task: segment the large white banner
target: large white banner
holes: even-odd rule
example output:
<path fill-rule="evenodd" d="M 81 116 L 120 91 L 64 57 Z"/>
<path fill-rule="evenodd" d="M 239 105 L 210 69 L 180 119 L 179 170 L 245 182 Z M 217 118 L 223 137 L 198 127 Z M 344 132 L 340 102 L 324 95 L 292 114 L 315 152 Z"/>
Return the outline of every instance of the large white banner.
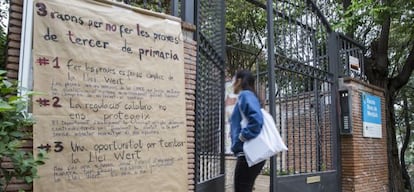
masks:
<path fill-rule="evenodd" d="M 45 165 L 41 166 L 39 172 L 40 178 L 35 180 L 34 190 L 38 192 L 116 192 L 136 191 L 149 192 L 177 192 L 188 191 L 185 95 L 184 62 L 184 53 L 180 21 L 151 16 L 107 4 L 89 0 L 34 0 L 33 55 L 33 68 L 34 90 L 42 94 L 33 97 L 33 111 L 36 121 L 34 128 L 34 150 L 44 149 L 48 151 L 48 158 Z"/>

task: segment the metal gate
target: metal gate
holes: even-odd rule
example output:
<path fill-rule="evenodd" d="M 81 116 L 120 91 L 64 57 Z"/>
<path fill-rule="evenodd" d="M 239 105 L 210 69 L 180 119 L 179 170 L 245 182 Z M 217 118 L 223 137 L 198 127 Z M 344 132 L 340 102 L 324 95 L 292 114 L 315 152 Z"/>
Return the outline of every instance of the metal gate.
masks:
<path fill-rule="evenodd" d="M 196 165 L 195 172 L 196 186 L 196 191 L 205 192 L 219 192 L 224 191 L 225 174 L 224 169 L 224 92 L 225 68 L 224 62 L 225 46 L 224 21 L 224 12 L 225 8 L 224 1 L 220 0 L 211 0 L 207 1 L 197 1 L 196 19 L 197 23 L 197 30 L 196 37 L 198 45 L 196 89 L 196 116 L 195 123 L 196 127 L 195 138 L 196 142 L 195 151 Z"/>
<path fill-rule="evenodd" d="M 251 0 L 245 0 L 266 10 L 267 18 L 267 70 L 258 73 L 259 92 L 266 92 L 266 107 L 274 117 L 278 128 L 289 149 L 288 151 L 279 154 L 271 159 L 270 168 L 271 172 L 270 191 L 275 192 L 285 191 L 290 192 L 325 192 L 340 191 L 340 171 L 339 158 L 337 108 L 338 51 L 335 35 L 331 30 L 324 16 L 312 0 L 292 0 L 288 1 L 280 0 L 267 0 L 266 4 Z"/>

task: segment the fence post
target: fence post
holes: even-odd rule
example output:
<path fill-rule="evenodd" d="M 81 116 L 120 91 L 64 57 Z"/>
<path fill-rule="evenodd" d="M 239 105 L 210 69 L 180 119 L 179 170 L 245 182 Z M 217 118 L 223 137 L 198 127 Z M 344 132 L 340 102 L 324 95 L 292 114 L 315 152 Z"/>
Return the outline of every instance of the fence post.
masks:
<path fill-rule="evenodd" d="M 341 184 L 341 174 L 342 170 L 341 166 L 340 149 L 341 151 L 340 142 L 340 136 L 339 129 L 340 131 L 339 116 L 339 98 L 338 93 L 339 95 L 338 86 L 339 70 L 340 66 L 339 55 L 339 48 L 338 33 L 330 31 L 328 39 L 329 70 L 332 75 L 332 82 L 333 82 L 331 90 L 332 106 L 331 120 L 332 134 L 333 146 L 332 148 L 333 166 L 337 171 L 337 178 L 338 183 L 337 190 L 340 191 L 342 187 Z"/>
<path fill-rule="evenodd" d="M 195 24 L 195 18 L 194 20 L 195 14 L 195 0 L 184 0 L 182 2 L 181 0 L 181 5 L 182 9 L 181 12 L 181 17 L 183 21 L 191 24 Z"/>
<path fill-rule="evenodd" d="M 275 117 L 276 110 L 275 107 L 275 94 L 274 96 L 275 90 L 275 57 L 274 48 L 275 44 L 274 39 L 274 24 L 273 19 L 274 21 L 273 6 L 273 0 L 267 0 L 267 10 L 266 8 L 267 16 L 267 25 L 268 47 L 268 61 L 267 59 L 268 70 L 269 102 L 269 111 L 272 116 Z M 275 157 L 271 157 L 270 163 L 270 167 L 271 171 L 270 172 L 271 175 L 270 180 L 270 192 L 276 192 L 277 167 L 276 162 L 277 164 Z"/>
<path fill-rule="evenodd" d="M 179 6 L 178 0 L 172 0 L 170 1 L 171 5 L 171 15 L 176 16 L 176 17 L 179 16 L 178 13 L 178 4 Z"/>

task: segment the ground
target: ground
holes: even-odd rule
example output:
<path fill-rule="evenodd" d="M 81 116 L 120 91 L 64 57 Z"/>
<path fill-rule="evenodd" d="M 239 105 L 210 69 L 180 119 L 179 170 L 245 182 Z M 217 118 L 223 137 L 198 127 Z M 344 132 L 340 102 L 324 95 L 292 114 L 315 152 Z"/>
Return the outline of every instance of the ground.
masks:
<path fill-rule="evenodd" d="M 255 183 L 254 192 L 269 192 L 269 185 L 270 177 L 265 175 L 259 175 Z M 232 186 L 228 185 L 226 185 L 226 192 L 233 192 L 233 190 Z"/>

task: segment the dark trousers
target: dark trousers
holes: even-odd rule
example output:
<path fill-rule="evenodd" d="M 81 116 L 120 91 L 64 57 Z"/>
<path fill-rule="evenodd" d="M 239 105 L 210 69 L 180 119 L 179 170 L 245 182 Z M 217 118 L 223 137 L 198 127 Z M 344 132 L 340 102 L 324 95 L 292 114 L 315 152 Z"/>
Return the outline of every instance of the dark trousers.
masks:
<path fill-rule="evenodd" d="M 234 185 L 234 192 L 252 192 L 255 180 L 261 171 L 265 163 L 265 161 L 259 163 L 251 167 L 248 167 L 247 160 L 246 162 L 245 156 L 239 156 L 237 159 L 236 168 L 235 166 Z"/>

